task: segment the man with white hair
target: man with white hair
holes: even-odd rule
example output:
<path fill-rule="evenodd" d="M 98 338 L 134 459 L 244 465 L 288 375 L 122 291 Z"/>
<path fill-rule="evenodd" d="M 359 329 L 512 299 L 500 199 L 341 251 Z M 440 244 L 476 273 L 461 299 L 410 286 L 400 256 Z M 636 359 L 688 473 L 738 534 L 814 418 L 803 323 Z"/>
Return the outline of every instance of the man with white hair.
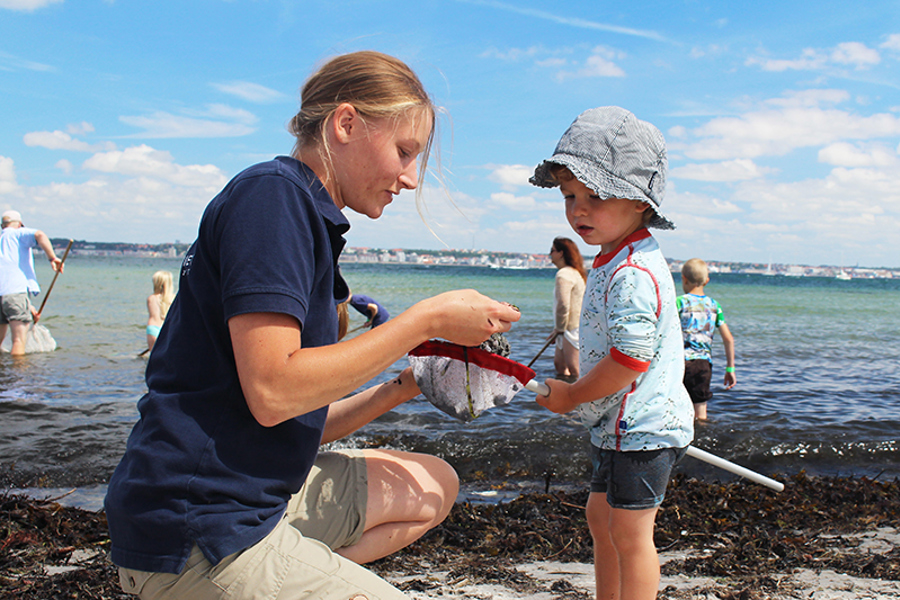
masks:
<path fill-rule="evenodd" d="M 37 295 L 40 291 L 34 270 L 32 248 L 39 247 L 45 252 L 54 271 L 62 272 L 63 264 L 54 251 L 48 236 L 41 231 L 24 227 L 20 213 L 14 210 L 8 210 L 2 214 L 2 233 L 0 233 L 0 343 L 5 338 L 8 325 L 11 330 L 12 340 L 11 355 L 21 355 L 25 353 L 25 343 L 30 322 L 37 322 L 40 316 L 29 300 L 29 294 Z"/>

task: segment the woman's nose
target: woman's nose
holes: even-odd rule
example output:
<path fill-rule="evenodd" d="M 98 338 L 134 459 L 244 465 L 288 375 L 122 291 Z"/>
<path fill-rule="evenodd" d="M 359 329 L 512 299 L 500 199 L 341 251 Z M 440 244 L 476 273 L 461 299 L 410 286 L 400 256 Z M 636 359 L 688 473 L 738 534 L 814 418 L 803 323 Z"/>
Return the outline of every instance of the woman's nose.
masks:
<path fill-rule="evenodd" d="M 417 161 L 412 161 L 401 173 L 398 179 L 401 185 L 405 189 L 415 189 L 418 185 L 418 180 Z"/>

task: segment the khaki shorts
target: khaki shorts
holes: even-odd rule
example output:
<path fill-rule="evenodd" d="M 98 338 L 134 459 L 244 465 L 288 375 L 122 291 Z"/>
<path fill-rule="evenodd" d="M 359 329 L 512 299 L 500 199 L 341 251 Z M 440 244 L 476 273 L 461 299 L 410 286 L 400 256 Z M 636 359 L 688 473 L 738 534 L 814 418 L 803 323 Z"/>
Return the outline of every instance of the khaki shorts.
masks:
<path fill-rule="evenodd" d="M 409 598 L 370 571 L 336 554 L 331 550 L 358 542 L 364 532 L 368 490 L 365 459 L 359 451 L 321 452 L 304 486 L 290 501 L 283 519 L 270 534 L 253 546 L 226 558 L 212 566 L 195 544 L 185 567 L 180 574 L 150 573 L 123 568 L 119 569 L 120 584 L 125 592 L 139 595 L 143 600 L 182 599 L 198 600 L 229 599 L 302 599 L 347 600 L 361 595 L 370 600 Z"/>
<path fill-rule="evenodd" d="M 27 291 L 26 293 L 8 294 L 0 297 L 0 325 L 8 324 L 11 321 L 19 321 L 29 323 L 34 319 L 30 307 L 30 303 Z"/>

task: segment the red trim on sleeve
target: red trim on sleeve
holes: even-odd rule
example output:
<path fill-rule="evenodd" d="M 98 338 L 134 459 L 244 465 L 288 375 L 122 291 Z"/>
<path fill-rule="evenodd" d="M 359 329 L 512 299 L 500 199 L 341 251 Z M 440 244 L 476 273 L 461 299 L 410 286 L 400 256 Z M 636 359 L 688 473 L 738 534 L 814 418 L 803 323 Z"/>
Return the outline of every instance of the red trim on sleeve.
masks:
<path fill-rule="evenodd" d="M 642 361 L 629 356 L 625 354 L 613 347 L 610 352 L 610 356 L 618 363 L 634 371 L 643 373 L 648 371 L 650 366 L 650 361 Z"/>

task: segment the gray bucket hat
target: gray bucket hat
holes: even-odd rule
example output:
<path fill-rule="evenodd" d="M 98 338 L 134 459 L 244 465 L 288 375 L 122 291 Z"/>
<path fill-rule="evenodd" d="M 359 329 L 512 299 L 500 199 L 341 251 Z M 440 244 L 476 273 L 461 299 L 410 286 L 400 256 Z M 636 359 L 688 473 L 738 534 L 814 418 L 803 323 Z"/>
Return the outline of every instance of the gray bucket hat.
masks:
<path fill-rule="evenodd" d="M 555 187 L 560 184 L 551 174 L 552 165 L 562 165 L 568 168 L 576 178 L 604 199 L 619 198 L 649 202 L 655 213 L 647 225 L 659 229 L 675 229 L 675 224 L 661 213 L 660 205 L 664 195 L 667 170 L 666 144 L 662 133 L 650 123 L 637 119 L 634 114 L 620 107 L 610 106 L 587 110 L 577 117 L 560 139 L 552 157 L 538 165 L 529 181 L 539 187 Z"/>

